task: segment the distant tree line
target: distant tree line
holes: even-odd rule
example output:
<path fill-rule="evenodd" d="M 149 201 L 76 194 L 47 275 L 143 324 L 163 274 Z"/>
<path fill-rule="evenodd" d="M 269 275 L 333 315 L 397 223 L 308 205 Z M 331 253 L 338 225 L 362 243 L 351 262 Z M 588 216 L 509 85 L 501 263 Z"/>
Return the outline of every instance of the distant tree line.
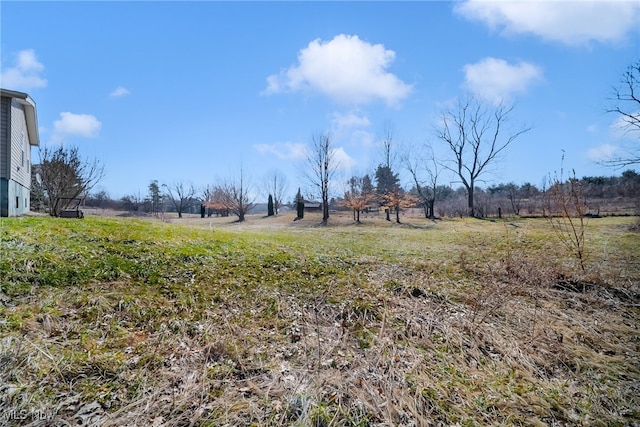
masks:
<path fill-rule="evenodd" d="M 415 185 L 406 190 L 399 187 L 396 176 L 389 173 L 388 168 L 380 165 L 376 174 L 376 186 L 363 186 L 361 182 L 370 182 L 369 176 L 353 177 L 347 183 L 349 188 L 342 197 L 332 199 L 333 209 L 339 210 L 350 209 L 354 211 L 354 220 L 359 221 L 359 213 L 364 212 L 378 211 L 381 207 L 395 213 L 407 208 L 420 208 L 426 218 L 449 217 L 462 217 L 468 215 L 467 190 L 463 185 L 456 188 L 446 185 L 438 185 L 434 188 L 425 189 Z M 550 189 L 529 183 L 518 185 L 513 182 L 482 187 L 477 186 L 474 190 L 476 217 L 524 216 L 541 216 L 545 214 L 545 196 Z M 640 174 L 628 169 L 619 176 L 586 176 L 576 181 L 579 186 L 592 214 L 596 215 L 605 212 L 615 212 L 621 207 L 626 207 L 625 212 L 640 212 Z"/>
<path fill-rule="evenodd" d="M 426 218 L 462 217 L 468 214 L 468 196 L 464 186 L 454 187 L 447 185 L 438 185 L 434 188 L 420 188 L 416 184 L 404 189 L 399 183 L 398 177 L 385 166 L 379 166 L 373 179 L 368 174 L 351 177 L 346 183 L 346 190 L 342 196 L 330 198 L 328 206 L 331 211 L 352 211 L 355 222 L 359 222 L 361 213 L 388 215 L 390 220 L 400 221 L 400 213 L 405 209 L 419 209 Z M 230 216 L 243 217 L 257 205 L 239 184 L 211 185 L 199 192 L 189 186 L 183 185 L 189 191 L 169 192 L 169 186 L 160 184 L 154 180 L 150 184 L 146 195 L 129 195 L 113 200 L 106 191 L 102 190 L 90 194 L 85 201 L 85 205 L 90 207 L 156 214 L 167 212 L 199 214 L 204 204 L 206 216 Z M 474 190 L 476 215 L 480 217 L 541 216 L 545 213 L 545 195 L 550 189 L 529 183 L 519 185 L 511 182 L 496 184 L 485 187 L 477 186 Z M 586 176 L 577 180 L 593 215 L 615 211 L 615 207 L 622 206 L 640 209 L 640 175 L 632 170 L 627 170 L 616 176 Z M 279 208 L 296 209 L 296 201 L 305 201 L 298 192 L 289 203 L 280 200 Z M 264 212 L 268 213 L 268 197 L 271 193 L 266 192 Z"/>

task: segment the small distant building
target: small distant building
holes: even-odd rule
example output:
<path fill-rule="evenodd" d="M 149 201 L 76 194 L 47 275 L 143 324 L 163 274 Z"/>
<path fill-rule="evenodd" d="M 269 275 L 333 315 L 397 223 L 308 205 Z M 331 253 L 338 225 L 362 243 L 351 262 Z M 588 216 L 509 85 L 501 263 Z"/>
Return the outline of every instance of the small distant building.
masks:
<path fill-rule="evenodd" d="M 31 173 L 31 146 L 39 146 L 39 137 L 35 102 L 25 93 L 0 88 L 0 217 L 24 215 L 30 211 Z"/>
<path fill-rule="evenodd" d="M 317 201 L 304 201 L 304 208 L 305 212 L 322 212 L 322 203 Z"/>

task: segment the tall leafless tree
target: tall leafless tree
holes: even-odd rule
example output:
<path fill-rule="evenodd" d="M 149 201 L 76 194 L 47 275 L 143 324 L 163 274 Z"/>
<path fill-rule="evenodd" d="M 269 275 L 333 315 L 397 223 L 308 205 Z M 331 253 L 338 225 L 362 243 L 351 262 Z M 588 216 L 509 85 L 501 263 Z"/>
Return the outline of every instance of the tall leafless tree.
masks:
<path fill-rule="evenodd" d="M 276 216 L 279 210 L 284 202 L 285 195 L 288 189 L 288 182 L 286 176 L 278 171 L 273 171 L 266 175 L 265 184 L 265 193 L 272 195 L 273 201 L 274 212 Z"/>
<path fill-rule="evenodd" d="M 41 179 L 37 183 L 44 194 L 50 215 L 56 216 L 69 205 L 72 199 L 80 198 L 86 196 L 90 191 L 104 176 L 104 168 L 100 161 L 96 159 L 81 158 L 77 147 L 65 147 L 61 145 L 55 148 L 46 147 L 39 149 L 40 164 L 35 169 L 39 171 Z"/>
<path fill-rule="evenodd" d="M 473 217 L 477 215 L 474 203 L 474 190 L 479 177 L 497 160 L 498 155 L 520 136 L 529 131 L 531 127 L 521 127 L 511 131 L 506 127 L 510 115 L 513 111 L 514 106 L 507 106 L 503 103 L 496 105 L 487 103 L 473 97 L 469 97 L 458 101 L 456 106 L 452 109 L 446 110 L 441 114 L 438 135 L 439 139 L 444 142 L 449 149 L 453 157 L 451 163 L 445 167 L 455 173 L 460 179 L 467 192 L 467 201 L 468 215 Z"/>
<path fill-rule="evenodd" d="M 331 180 L 335 174 L 338 166 L 334 156 L 334 152 L 332 148 L 332 141 L 330 135 L 326 133 L 313 135 L 311 146 L 307 153 L 307 168 L 305 175 L 310 184 L 318 190 L 321 196 L 323 217 L 322 218 L 322 224 L 326 225 L 329 218 L 329 188 Z"/>
<path fill-rule="evenodd" d="M 640 59 L 638 61 L 628 66 L 622 77 L 618 86 L 613 88 L 612 105 L 607 111 L 618 115 L 620 119 L 622 127 L 627 135 L 638 136 L 627 149 L 625 154 L 621 155 L 609 160 L 603 161 L 602 164 L 620 168 L 631 165 L 640 164 Z"/>
<path fill-rule="evenodd" d="M 441 171 L 441 167 L 435 157 L 432 147 L 425 146 L 426 155 L 416 154 L 414 153 L 403 156 L 404 163 L 413 180 L 420 202 L 423 206 L 426 218 L 435 219 L 435 214 L 434 208 L 437 194 L 437 185 L 439 176 Z"/>
<path fill-rule="evenodd" d="M 191 207 L 194 201 L 194 197 L 196 194 L 196 190 L 192 184 L 186 184 L 181 181 L 168 185 L 163 185 L 167 190 L 166 194 L 168 198 L 174 206 L 180 219 L 182 217 L 183 212 Z"/>
<path fill-rule="evenodd" d="M 385 122 L 380 141 L 380 147 L 382 160 L 381 162 L 382 166 L 385 166 L 391 170 L 393 170 L 395 161 L 396 160 L 397 152 L 394 148 L 395 148 L 393 127 L 391 122 Z"/>

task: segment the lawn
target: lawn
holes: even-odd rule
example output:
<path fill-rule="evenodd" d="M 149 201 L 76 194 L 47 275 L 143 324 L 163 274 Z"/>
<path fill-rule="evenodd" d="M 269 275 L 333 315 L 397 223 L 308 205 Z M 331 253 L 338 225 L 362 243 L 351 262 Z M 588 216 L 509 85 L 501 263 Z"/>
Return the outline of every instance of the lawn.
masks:
<path fill-rule="evenodd" d="M 210 426 L 229 425 L 371 426 L 378 425 L 640 425 L 640 235 L 631 228 L 637 217 L 590 219 L 586 229 L 585 272 L 544 219 L 510 219 L 497 221 L 404 219 L 405 224 L 391 224 L 379 218 L 363 218 L 363 225 L 352 225 L 347 217 L 331 220 L 328 227 L 318 227 L 314 217 L 294 222 L 288 213 L 275 218 L 251 217 L 246 224 L 234 224 L 228 219 L 151 220 L 89 216 L 82 220 L 33 217 L 0 219 L 0 425 Z"/>

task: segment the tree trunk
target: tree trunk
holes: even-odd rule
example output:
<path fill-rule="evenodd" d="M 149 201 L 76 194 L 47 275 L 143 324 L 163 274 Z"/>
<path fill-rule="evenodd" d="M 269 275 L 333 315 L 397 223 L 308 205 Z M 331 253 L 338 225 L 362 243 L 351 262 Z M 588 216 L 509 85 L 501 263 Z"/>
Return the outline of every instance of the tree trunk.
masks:
<path fill-rule="evenodd" d="M 469 216 L 471 217 L 475 217 L 474 202 L 474 190 L 473 183 L 467 188 L 468 194 L 468 202 Z"/>

